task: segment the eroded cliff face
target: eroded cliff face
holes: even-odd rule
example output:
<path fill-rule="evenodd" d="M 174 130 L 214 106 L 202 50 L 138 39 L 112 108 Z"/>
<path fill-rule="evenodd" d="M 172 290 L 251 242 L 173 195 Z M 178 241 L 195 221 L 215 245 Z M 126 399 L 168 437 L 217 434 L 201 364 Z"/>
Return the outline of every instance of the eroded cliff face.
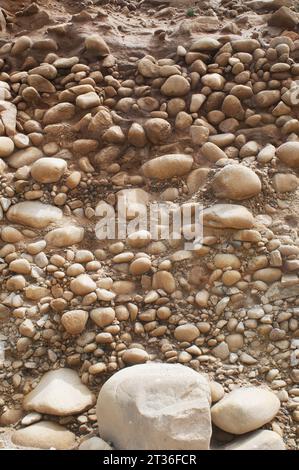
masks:
<path fill-rule="evenodd" d="M 202 449 L 223 447 L 229 449 L 295 449 L 298 432 L 299 332 L 298 323 L 299 301 L 298 175 L 299 161 L 299 44 L 297 3 L 289 0 L 219 1 L 40 1 L 1 1 L 0 72 L 0 436 L 5 446 L 67 449 L 154 448 Z M 139 431 L 140 422 L 148 431 L 146 442 Z M 137 426 L 129 427 L 128 412 Z"/>

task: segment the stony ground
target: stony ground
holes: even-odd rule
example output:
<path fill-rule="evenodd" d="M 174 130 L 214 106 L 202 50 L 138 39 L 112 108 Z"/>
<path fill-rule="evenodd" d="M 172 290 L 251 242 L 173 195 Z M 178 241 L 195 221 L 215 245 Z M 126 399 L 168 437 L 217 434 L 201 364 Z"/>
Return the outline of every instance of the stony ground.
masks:
<path fill-rule="evenodd" d="M 54 422 L 68 429 L 64 447 L 75 447 L 80 439 L 99 432 L 94 399 L 110 376 L 127 366 L 148 362 L 181 363 L 217 382 L 214 402 L 238 386 L 265 386 L 277 396 L 264 426 L 281 436 L 289 450 L 298 447 L 299 421 L 299 277 L 298 199 L 299 137 L 298 103 L 299 89 L 299 4 L 290 0 L 216 1 L 56 1 L 22 2 L 1 0 L 0 73 L 0 326 L 0 428 L 5 444 L 11 432 L 42 420 Z M 115 206 L 124 193 L 128 201 L 128 217 L 139 202 L 163 201 L 169 203 L 203 204 L 204 237 L 191 252 L 184 249 L 184 237 L 179 240 L 152 239 L 148 232 L 139 232 L 120 240 L 98 241 L 95 232 L 99 212 L 109 204 Z M 51 388 L 57 381 L 67 396 L 80 386 L 79 376 L 84 387 L 74 406 L 51 408 Z M 239 432 L 226 431 L 214 415 L 214 438 L 223 443 Z M 37 404 L 31 394 L 43 376 L 47 392 Z M 45 373 L 62 368 L 74 369 L 70 376 L 56 378 Z"/>

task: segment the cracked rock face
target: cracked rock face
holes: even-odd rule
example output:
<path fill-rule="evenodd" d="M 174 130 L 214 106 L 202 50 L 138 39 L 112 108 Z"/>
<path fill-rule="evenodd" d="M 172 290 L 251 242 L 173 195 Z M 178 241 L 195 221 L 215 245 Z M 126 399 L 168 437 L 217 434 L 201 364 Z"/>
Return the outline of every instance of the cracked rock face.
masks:
<path fill-rule="evenodd" d="M 100 433 L 104 439 L 112 442 L 114 446 L 120 449 L 208 449 L 211 432 L 210 411 L 210 391 L 208 383 L 203 376 L 180 365 L 151 364 L 149 365 L 138 365 L 121 371 L 106 382 L 99 395 L 97 405 L 97 414 Z M 117 432 L 121 428 L 123 432 Z"/>

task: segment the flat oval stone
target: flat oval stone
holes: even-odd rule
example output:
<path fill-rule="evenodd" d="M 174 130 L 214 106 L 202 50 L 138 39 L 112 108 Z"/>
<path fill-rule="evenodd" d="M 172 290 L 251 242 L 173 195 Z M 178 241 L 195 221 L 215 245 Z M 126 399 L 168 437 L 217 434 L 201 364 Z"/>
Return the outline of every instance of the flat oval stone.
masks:
<path fill-rule="evenodd" d="M 70 225 L 64 227 L 55 229 L 46 234 L 45 239 L 48 245 L 58 247 L 64 247 L 73 245 L 78 243 L 82 241 L 84 237 L 84 228 Z"/>
<path fill-rule="evenodd" d="M 63 217 L 62 211 L 58 208 L 54 206 L 36 201 L 24 201 L 16 204 L 10 207 L 7 213 L 7 219 L 11 222 L 22 225 L 29 226 L 35 228 L 43 228 L 47 227 L 51 223 L 59 221 Z"/>
<path fill-rule="evenodd" d="M 11 438 L 13 444 L 19 446 L 28 448 L 47 449 L 53 448 L 57 450 L 65 450 L 74 448 L 76 441 L 76 435 L 65 428 L 51 421 L 43 421 L 14 431 Z"/>
<path fill-rule="evenodd" d="M 50 157 L 44 157 L 34 162 L 31 168 L 31 174 L 33 178 L 37 181 L 41 183 L 50 183 L 57 182 L 63 175 L 67 167 L 66 161 L 60 158 Z"/>
<path fill-rule="evenodd" d="M 41 150 L 35 147 L 28 147 L 28 148 L 20 150 L 14 153 L 7 158 L 6 161 L 10 166 L 16 169 L 17 169 L 23 166 L 30 165 L 43 156 L 43 154 Z"/>
<path fill-rule="evenodd" d="M 158 157 L 147 162 L 141 167 L 145 176 L 149 178 L 156 178 L 160 180 L 168 179 L 177 176 L 181 176 L 189 172 L 193 164 L 193 160 L 192 156 L 183 154 L 169 154 Z"/>

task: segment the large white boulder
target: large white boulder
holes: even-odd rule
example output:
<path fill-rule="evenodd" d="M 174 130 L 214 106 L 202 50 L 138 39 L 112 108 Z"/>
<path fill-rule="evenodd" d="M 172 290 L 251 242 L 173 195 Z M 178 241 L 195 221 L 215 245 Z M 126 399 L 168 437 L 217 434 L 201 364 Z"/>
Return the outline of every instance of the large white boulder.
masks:
<path fill-rule="evenodd" d="M 113 375 L 103 386 L 99 395 L 96 408 L 100 437 L 106 441 L 111 442 L 116 449 L 142 449 L 146 450 L 157 449 L 167 450 L 172 449 L 186 450 L 191 449 L 209 449 L 211 433 L 210 408 L 210 389 L 208 381 L 200 374 L 191 369 L 179 364 L 169 364 L 154 363 L 133 366 L 122 370 Z"/>

